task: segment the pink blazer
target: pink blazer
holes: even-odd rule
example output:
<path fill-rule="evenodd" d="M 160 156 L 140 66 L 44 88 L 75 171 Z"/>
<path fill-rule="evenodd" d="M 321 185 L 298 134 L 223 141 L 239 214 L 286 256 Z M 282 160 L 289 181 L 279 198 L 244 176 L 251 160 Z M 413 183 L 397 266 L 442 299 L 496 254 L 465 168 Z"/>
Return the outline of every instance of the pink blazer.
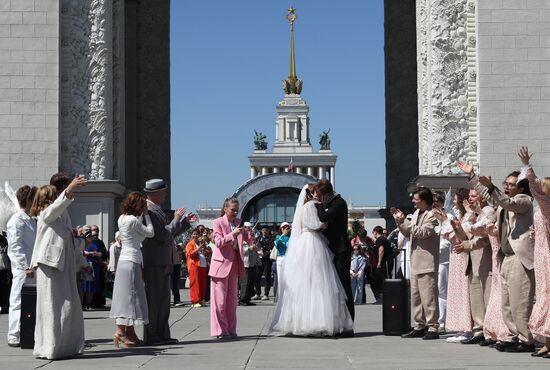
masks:
<path fill-rule="evenodd" d="M 231 232 L 231 227 L 226 215 L 225 215 L 213 221 L 214 240 L 216 247 L 213 253 L 209 273 L 210 276 L 218 278 L 224 278 L 228 276 L 233 263 L 238 263 L 238 273 L 240 278 L 245 276 L 243 253 L 242 245 L 245 240 L 249 245 L 253 245 L 253 240 L 248 230 L 244 230 L 238 235 L 237 240 L 239 248 L 239 260 L 236 260 L 236 254 L 233 247 L 234 243 L 234 238 Z M 240 222 L 239 218 L 234 220 L 234 225 L 238 226 Z"/>

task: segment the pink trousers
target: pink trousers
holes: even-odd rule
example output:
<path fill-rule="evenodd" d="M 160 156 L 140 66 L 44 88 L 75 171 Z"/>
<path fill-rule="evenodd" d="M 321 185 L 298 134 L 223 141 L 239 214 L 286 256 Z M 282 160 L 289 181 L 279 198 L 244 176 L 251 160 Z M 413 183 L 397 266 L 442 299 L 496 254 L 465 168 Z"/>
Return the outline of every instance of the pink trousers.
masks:
<path fill-rule="evenodd" d="M 212 277 L 211 286 L 211 300 L 210 304 L 211 322 L 211 336 L 236 336 L 237 317 L 238 291 L 238 263 L 233 263 L 230 271 L 227 277 L 223 278 L 218 278 Z"/>

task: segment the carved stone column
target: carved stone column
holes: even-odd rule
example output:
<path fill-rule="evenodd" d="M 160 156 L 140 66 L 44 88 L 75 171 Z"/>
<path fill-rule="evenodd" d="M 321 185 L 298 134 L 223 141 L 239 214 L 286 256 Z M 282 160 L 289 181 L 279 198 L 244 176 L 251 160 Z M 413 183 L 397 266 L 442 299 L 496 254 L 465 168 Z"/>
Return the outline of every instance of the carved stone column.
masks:
<path fill-rule="evenodd" d="M 113 35 L 112 0 L 61 0 L 61 88 L 60 167 L 62 171 L 71 174 L 83 174 L 92 180 L 112 179 L 113 169 L 113 136 L 112 45 Z"/>
<path fill-rule="evenodd" d="M 418 0 L 416 3 L 418 80 L 419 144 L 419 175 L 435 176 L 460 174 L 454 163 L 459 159 L 477 160 L 477 132 L 476 85 L 476 57 L 475 4 L 466 0 Z"/>

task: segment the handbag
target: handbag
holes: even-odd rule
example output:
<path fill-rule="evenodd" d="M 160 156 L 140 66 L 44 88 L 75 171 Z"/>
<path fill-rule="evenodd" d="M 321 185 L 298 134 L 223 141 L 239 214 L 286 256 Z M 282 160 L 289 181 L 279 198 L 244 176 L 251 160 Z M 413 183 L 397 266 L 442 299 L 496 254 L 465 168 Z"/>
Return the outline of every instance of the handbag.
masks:
<path fill-rule="evenodd" d="M 7 245 L 3 246 L 0 246 L 0 270 L 11 270 L 11 264 L 7 253 L 8 247 Z"/>
<path fill-rule="evenodd" d="M 274 246 L 271 251 L 270 254 L 270 259 L 274 261 L 278 260 L 277 259 L 277 256 L 278 252 L 276 247 Z"/>

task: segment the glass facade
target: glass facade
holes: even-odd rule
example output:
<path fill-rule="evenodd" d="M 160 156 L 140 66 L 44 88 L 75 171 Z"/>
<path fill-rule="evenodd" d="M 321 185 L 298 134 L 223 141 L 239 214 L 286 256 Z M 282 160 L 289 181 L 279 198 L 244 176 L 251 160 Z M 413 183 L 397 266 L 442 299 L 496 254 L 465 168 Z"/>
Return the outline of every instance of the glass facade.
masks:
<path fill-rule="evenodd" d="M 254 224 L 257 222 L 261 225 L 272 226 L 277 226 L 285 221 L 291 223 L 293 219 L 296 203 L 301 189 L 289 188 L 277 188 L 261 194 L 251 200 L 245 207 L 242 213 L 242 218 L 249 221 Z"/>

